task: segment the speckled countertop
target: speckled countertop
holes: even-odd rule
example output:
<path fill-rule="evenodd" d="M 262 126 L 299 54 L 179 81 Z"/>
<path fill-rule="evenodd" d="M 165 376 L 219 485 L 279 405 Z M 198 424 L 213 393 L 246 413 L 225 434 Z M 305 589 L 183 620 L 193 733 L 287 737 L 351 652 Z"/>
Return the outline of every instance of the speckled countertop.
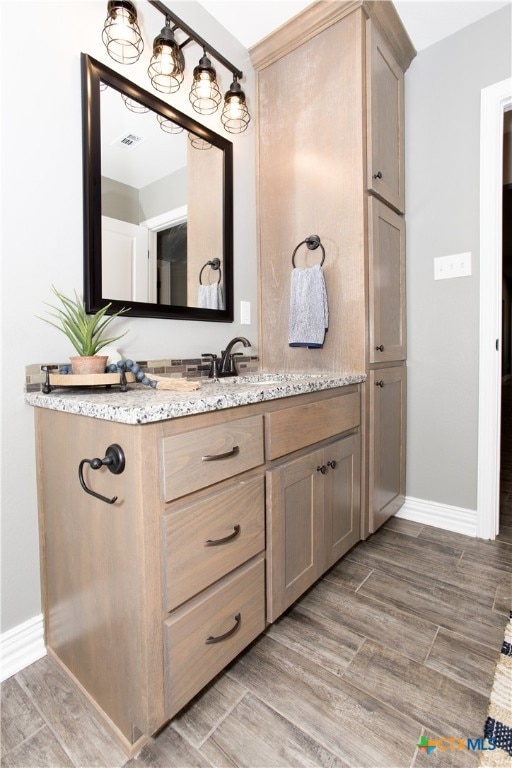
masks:
<path fill-rule="evenodd" d="M 365 374 L 272 374 L 268 373 L 243 376 L 215 381 L 203 380 L 200 389 L 195 391 L 181 392 L 154 389 L 138 384 L 129 385 L 129 390 L 124 393 L 114 386 L 111 390 L 84 388 L 70 389 L 59 388 L 47 395 L 40 392 L 25 394 L 25 400 L 29 405 L 127 424 L 142 424 L 208 412 L 360 383 L 366 380 Z"/>

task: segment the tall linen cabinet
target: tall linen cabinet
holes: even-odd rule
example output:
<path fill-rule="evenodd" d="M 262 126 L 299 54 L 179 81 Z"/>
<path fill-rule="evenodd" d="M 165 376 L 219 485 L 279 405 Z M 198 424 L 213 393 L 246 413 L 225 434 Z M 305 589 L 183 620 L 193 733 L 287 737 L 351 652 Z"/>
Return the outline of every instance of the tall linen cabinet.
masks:
<path fill-rule="evenodd" d="M 363 400 L 362 495 L 362 536 L 370 534 L 401 507 L 405 493 L 406 350 L 405 291 L 404 109 L 403 78 L 416 52 L 391 2 L 319 0 L 251 49 L 251 58 L 257 73 L 258 189 L 261 363 L 264 370 L 366 372 L 368 376 Z M 329 303 L 329 326 L 323 347 L 318 350 L 288 346 L 289 301 L 292 253 L 311 234 L 318 234 L 325 249 L 324 271 Z M 303 244 L 295 254 L 295 267 L 308 267 L 320 261 L 322 249 L 310 250 Z"/>

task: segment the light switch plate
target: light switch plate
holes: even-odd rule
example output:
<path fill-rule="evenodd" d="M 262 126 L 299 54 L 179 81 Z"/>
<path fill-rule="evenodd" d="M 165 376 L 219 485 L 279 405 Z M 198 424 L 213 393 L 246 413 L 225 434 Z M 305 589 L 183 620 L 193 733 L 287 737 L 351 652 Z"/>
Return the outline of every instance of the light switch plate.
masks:
<path fill-rule="evenodd" d="M 471 275 L 471 252 L 457 254 L 439 257 L 434 257 L 434 280 L 438 280 L 469 276 Z"/>

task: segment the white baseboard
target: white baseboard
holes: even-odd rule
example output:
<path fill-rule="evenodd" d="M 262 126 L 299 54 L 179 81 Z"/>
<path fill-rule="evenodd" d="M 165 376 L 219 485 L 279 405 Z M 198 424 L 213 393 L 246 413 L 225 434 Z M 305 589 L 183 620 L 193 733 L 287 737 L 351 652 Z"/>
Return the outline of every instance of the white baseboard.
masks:
<path fill-rule="evenodd" d="M 475 537 L 477 533 L 477 511 L 473 510 L 439 503 L 412 497 L 406 497 L 404 504 L 397 514 L 396 517 L 440 528 L 462 534 Z"/>
<path fill-rule="evenodd" d="M 46 655 L 46 649 L 44 643 L 44 626 L 42 613 L 29 620 L 0 635 L 0 680 L 3 681 L 15 674 L 34 662 Z"/>

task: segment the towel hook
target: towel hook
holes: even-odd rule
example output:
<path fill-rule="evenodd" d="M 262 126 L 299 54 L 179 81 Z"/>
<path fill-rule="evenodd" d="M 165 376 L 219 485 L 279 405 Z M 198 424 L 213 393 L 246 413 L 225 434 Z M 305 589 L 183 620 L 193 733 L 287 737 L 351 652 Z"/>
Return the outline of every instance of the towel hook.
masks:
<path fill-rule="evenodd" d="M 83 474 L 83 467 L 87 462 L 94 471 L 106 465 L 110 472 L 114 474 L 121 474 L 125 468 L 125 457 L 123 449 L 117 444 L 111 444 L 106 450 L 104 459 L 97 458 L 89 459 L 85 458 L 80 461 L 78 472 L 80 483 L 85 492 L 109 504 L 113 504 L 117 500 L 117 496 L 110 498 L 96 492 L 87 486 Z"/>
<path fill-rule="evenodd" d="M 201 269 L 199 276 L 199 284 L 202 285 L 202 274 L 204 270 L 207 266 L 211 266 L 212 270 L 219 270 L 219 276 L 218 283 L 222 282 L 221 281 L 222 274 L 220 266 L 221 263 L 219 258 L 215 258 L 210 260 L 205 263 Z"/>
<path fill-rule="evenodd" d="M 310 235 L 304 240 L 299 243 L 293 252 L 292 257 L 292 265 L 295 269 L 295 255 L 297 251 L 302 245 L 306 244 L 309 250 L 316 250 L 319 246 L 322 250 L 322 258 L 320 266 L 323 266 L 325 259 L 325 250 L 322 244 L 318 235 Z"/>

